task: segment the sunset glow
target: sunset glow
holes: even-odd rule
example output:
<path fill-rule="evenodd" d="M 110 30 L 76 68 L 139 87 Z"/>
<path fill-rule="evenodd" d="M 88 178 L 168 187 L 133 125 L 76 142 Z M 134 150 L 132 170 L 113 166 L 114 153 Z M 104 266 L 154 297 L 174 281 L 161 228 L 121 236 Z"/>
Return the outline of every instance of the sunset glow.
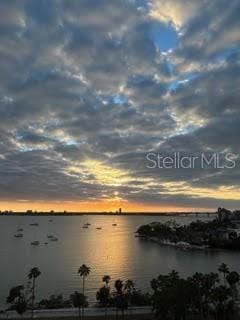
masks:
<path fill-rule="evenodd" d="M 239 110 L 240 62 L 239 1 L 234 0 L 227 7 L 224 1 L 177 0 L 75 1 L 22 1 L 2 1 L 0 8 L 0 210 L 77 211 L 116 211 L 121 207 L 124 211 L 213 211 L 220 206 L 236 210 L 240 205 L 240 164 L 239 147 L 240 123 Z M 193 158 L 200 154 L 210 156 L 215 153 L 221 161 L 234 154 L 234 166 L 218 166 L 210 160 L 207 166 L 164 168 L 148 167 L 147 155 L 153 151 L 168 159 L 174 153 Z"/>

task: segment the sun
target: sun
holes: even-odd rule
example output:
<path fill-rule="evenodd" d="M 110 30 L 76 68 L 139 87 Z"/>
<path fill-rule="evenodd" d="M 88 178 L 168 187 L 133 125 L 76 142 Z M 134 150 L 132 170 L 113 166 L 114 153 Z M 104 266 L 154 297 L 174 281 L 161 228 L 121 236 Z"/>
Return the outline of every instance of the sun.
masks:
<path fill-rule="evenodd" d="M 72 166 L 69 168 L 71 172 L 75 173 L 79 173 L 87 175 L 92 175 L 96 181 L 102 185 L 109 186 L 121 186 L 130 181 L 131 179 L 127 171 L 123 170 L 124 169 L 115 168 L 99 160 L 87 159 L 80 165 L 76 165 Z"/>

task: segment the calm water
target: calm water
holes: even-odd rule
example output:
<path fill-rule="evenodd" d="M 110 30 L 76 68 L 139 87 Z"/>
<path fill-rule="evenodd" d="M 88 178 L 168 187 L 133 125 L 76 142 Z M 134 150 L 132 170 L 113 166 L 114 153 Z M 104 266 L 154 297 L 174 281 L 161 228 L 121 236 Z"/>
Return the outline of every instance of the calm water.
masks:
<path fill-rule="evenodd" d="M 189 275 L 196 271 L 203 272 L 215 271 L 221 262 L 225 262 L 232 268 L 240 272 L 239 253 L 223 251 L 219 252 L 187 252 L 169 247 L 162 247 L 156 244 L 144 242 L 134 237 L 134 233 L 140 225 L 154 221 L 167 221 L 170 217 L 123 216 L 119 217 L 109 216 L 85 216 L 53 217 L 53 221 L 49 223 L 49 217 L 0 217 L 0 305 L 4 304 L 9 290 L 13 285 L 26 284 L 28 270 L 34 266 L 38 266 L 42 273 L 38 281 L 38 299 L 49 296 L 51 294 L 63 293 L 65 297 L 76 290 L 81 290 L 81 280 L 77 273 L 78 267 L 84 263 L 91 266 L 92 271 L 87 280 L 87 294 L 91 302 L 95 302 L 95 291 L 100 287 L 102 276 L 109 273 L 114 281 L 118 278 L 125 279 L 133 279 L 139 288 L 149 291 L 149 281 L 160 273 L 166 273 L 174 269 L 178 270 L 182 275 Z M 185 224 L 197 218 L 193 217 L 173 217 L 177 222 Z M 58 243 L 49 241 L 48 246 L 44 244 L 49 233 L 59 237 Z M 24 237 L 19 239 L 14 238 L 17 228 L 24 228 Z M 38 247 L 31 246 L 29 242 L 38 240 L 42 243 Z M 92 225 L 87 229 L 83 229 L 82 225 L 88 222 Z M 28 225 L 34 222 L 39 222 L 39 227 Z M 102 227 L 102 230 L 96 230 L 96 227 Z M 111 225 L 117 223 L 116 228 Z"/>

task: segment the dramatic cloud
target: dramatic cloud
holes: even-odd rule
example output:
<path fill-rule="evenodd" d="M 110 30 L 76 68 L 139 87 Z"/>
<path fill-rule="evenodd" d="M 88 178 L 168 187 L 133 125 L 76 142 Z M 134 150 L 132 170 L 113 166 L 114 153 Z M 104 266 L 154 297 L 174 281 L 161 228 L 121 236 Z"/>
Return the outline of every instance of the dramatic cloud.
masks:
<path fill-rule="evenodd" d="M 213 168 L 202 169 L 199 165 L 192 169 L 176 168 L 171 169 L 147 168 L 147 152 L 155 152 L 165 156 L 178 152 L 190 156 L 219 152 L 222 159 L 227 151 L 238 155 L 240 151 L 239 135 L 240 121 L 239 103 L 240 69 L 240 4 L 238 0 L 191 1 L 187 0 L 123 0 L 115 1 L 31 0 L 16 1 L 2 0 L 0 7 L 0 201 L 12 203 L 40 203 L 45 201 L 50 206 L 59 201 L 77 203 L 77 209 L 82 210 L 81 203 L 93 205 L 96 211 L 98 201 L 107 210 L 122 205 L 126 210 L 135 207 L 143 210 L 152 209 L 214 208 L 222 204 L 233 208 L 240 206 L 239 195 L 240 159 L 236 158 L 236 167 L 231 169 Z"/>
<path fill-rule="evenodd" d="M 193 1 L 189 0 L 153 0 L 150 4 L 150 8 L 151 8 L 149 13 L 150 17 L 159 21 L 167 23 L 171 23 L 178 29 L 184 27 L 190 20 L 194 18 L 201 7 L 204 3 L 204 0 Z"/>

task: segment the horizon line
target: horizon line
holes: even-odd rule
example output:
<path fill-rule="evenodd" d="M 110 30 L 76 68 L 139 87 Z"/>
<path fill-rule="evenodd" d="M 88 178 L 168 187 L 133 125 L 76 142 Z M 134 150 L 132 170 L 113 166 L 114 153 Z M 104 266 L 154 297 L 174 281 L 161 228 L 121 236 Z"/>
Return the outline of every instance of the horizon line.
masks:
<path fill-rule="evenodd" d="M 120 216 L 132 214 L 132 215 L 143 214 L 157 214 L 161 215 L 166 214 L 170 215 L 171 214 L 216 214 L 216 211 L 127 211 L 119 213 L 120 212 L 106 211 L 65 211 L 67 210 L 61 211 L 52 211 L 54 210 L 46 211 L 31 211 L 33 212 L 25 211 L 21 211 L 3 210 L 5 211 L 0 211 L 0 215 L 7 215 L 20 214 L 36 216 L 37 215 L 55 215 L 59 214 L 64 215 L 75 215 L 94 214 L 111 215 Z"/>

